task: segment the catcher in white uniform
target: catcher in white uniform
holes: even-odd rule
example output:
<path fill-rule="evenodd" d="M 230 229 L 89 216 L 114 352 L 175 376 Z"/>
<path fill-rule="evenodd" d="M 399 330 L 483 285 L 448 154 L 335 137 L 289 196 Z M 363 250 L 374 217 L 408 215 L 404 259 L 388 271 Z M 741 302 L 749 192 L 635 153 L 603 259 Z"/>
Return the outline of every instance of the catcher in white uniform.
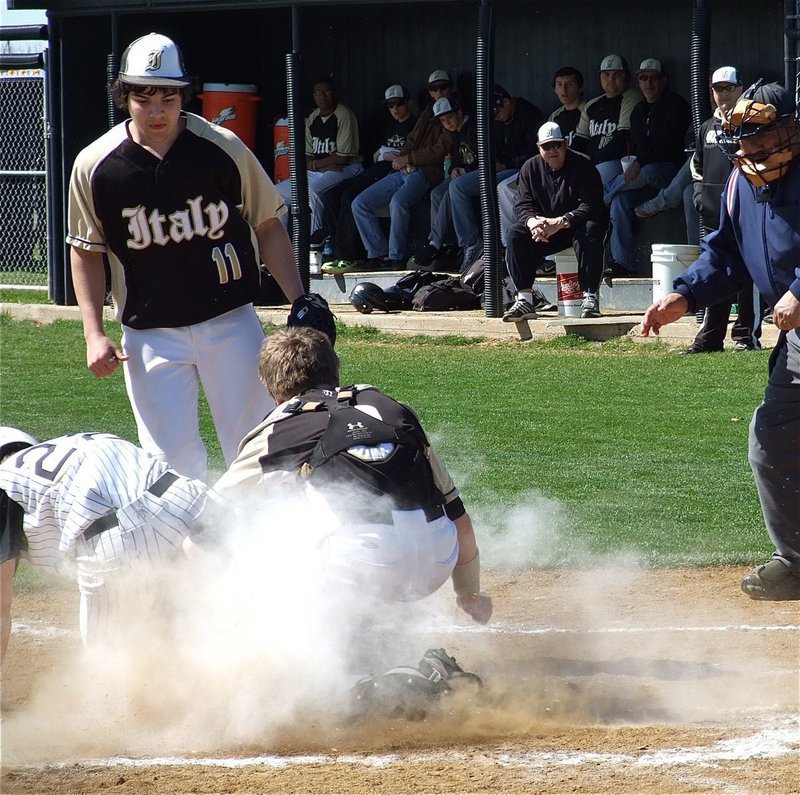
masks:
<path fill-rule="evenodd" d="M 137 596 L 148 592 L 148 573 L 158 561 L 168 561 L 181 553 L 181 545 L 205 503 L 206 487 L 202 482 L 179 476 L 160 460 L 121 438 L 105 433 L 88 433 L 65 436 L 39 443 L 23 431 L 0 426 L 0 581 L 2 585 L 2 609 L 0 627 L 4 656 L 10 633 L 14 574 L 20 557 L 37 566 L 75 575 L 80 589 L 80 629 L 85 644 L 114 629 L 126 607 L 125 599 L 136 599 L 131 608 L 141 607 Z M 125 589 L 117 588 L 124 576 L 135 569 L 136 578 L 126 578 Z M 129 579 L 138 586 L 136 592 L 131 592 Z"/>
<path fill-rule="evenodd" d="M 264 263 L 291 303 L 304 294 L 290 242 L 281 218 L 287 208 L 255 156 L 235 134 L 181 109 L 191 97 L 191 78 L 186 74 L 179 48 L 166 36 L 152 33 L 133 41 L 122 56 L 119 78 L 111 88 L 117 102 L 131 116 L 85 148 L 76 158 L 70 183 L 67 243 L 71 246 L 72 279 L 83 322 L 89 369 L 99 378 L 111 376 L 123 361 L 126 387 L 137 424 L 140 445 L 186 476 L 205 479 L 206 451 L 198 428 L 198 389 L 202 383 L 226 462 L 232 462 L 241 439 L 275 406 L 258 383 L 256 364 L 264 333 L 252 303 L 259 293 L 260 263 Z M 105 334 L 102 311 L 106 289 L 104 255 L 110 264 L 112 296 L 124 336 L 120 347 Z"/>
<path fill-rule="evenodd" d="M 480 623 L 488 622 L 492 612 L 491 598 L 480 593 L 480 563 L 473 526 L 447 470 L 430 445 L 420 421 L 411 409 L 370 386 L 339 387 L 339 361 L 327 336 L 312 328 L 288 328 L 272 334 L 262 346 L 258 372 L 279 406 L 244 439 L 236 460 L 209 493 L 207 511 L 192 530 L 189 540 L 203 546 L 219 539 L 212 533 L 230 522 L 231 505 L 254 504 L 262 493 L 266 500 L 292 500 L 293 532 L 308 525 L 307 513 L 325 518 L 313 532 L 317 545 L 326 552 L 328 576 L 359 588 L 358 592 L 394 601 L 412 601 L 431 595 L 451 576 L 459 607 Z"/>

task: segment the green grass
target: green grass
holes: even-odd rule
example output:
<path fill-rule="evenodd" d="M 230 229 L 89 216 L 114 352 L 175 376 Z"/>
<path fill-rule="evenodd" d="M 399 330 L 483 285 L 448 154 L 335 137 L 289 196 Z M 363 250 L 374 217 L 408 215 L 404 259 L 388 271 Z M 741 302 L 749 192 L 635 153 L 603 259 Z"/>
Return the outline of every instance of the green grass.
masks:
<path fill-rule="evenodd" d="M 629 556 L 652 565 L 753 563 L 770 552 L 747 459 L 748 421 L 764 390 L 768 352 L 682 357 L 660 343 L 644 345 L 621 339 L 599 344 L 568 336 L 524 345 L 451 338 L 400 338 L 369 330 L 341 327 L 337 350 L 342 360 L 342 381 L 374 384 L 416 408 L 460 488 L 479 529 L 488 560 L 510 565 L 548 565 Z M 1 316 L 0 321 L 0 423 L 22 427 L 41 438 L 85 430 L 108 430 L 135 441 L 135 429 L 121 376 L 98 380 L 87 371 L 80 323 L 64 320 L 42 327 Z M 215 471 L 223 466 L 207 410 L 203 407 L 200 421 Z"/>
<path fill-rule="evenodd" d="M 6 287 L 0 286 L 0 302 L 5 303 L 49 304 L 52 303 L 49 297 L 47 290 L 21 289 L 11 289 Z"/>

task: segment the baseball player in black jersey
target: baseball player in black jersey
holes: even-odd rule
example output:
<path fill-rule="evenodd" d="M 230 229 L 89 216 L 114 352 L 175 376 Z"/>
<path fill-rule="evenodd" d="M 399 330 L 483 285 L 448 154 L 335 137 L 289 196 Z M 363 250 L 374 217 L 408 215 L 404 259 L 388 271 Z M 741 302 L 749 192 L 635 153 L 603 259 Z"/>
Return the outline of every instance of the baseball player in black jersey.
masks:
<path fill-rule="evenodd" d="M 161 461 L 121 438 L 105 433 L 87 433 L 64 436 L 40 443 L 22 430 L 0 426 L 0 581 L 2 585 L 2 611 L 0 623 L 3 656 L 10 636 L 13 577 L 20 558 L 35 566 L 73 575 L 80 586 L 80 632 L 86 644 L 118 628 L 122 613 L 131 608 L 141 611 L 152 584 L 148 576 L 158 562 L 172 560 L 181 553 L 181 546 L 192 522 L 202 512 L 207 487 L 202 482 L 179 476 Z M 135 578 L 125 576 L 135 570 Z"/>
<path fill-rule="evenodd" d="M 131 116 L 84 149 L 76 159 L 70 183 L 68 233 L 74 286 L 83 321 L 88 366 L 97 377 L 111 376 L 123 361 L 126 385 L 142 446 L 187 476 L 205 478 L 206 453 L 197 422 L 198 387 L 202 383 L 226 460 L 232 461 L 241 438 L 269 412 L 273 404 L 258 382 L 256 363 L 264 332 L 251 303 L 258 294 L 261 262 L 267 266 L 290 302 L 304 293 L 282 218 L 287 209 L 256 157 L 232 132 L 182 110 L 192 91 L 178 47 L 167 37 L 153 33 L 135 40 L 123 54 L 119 76 L 112 89 L 118 102 Z M 105 333 L 102 314 L 105 292 L 104 256 L 108 257 L 116 316 L 122 325 L 122 343 L 119 347 Z"/>
<path fill-rule="evenodd" d="M 189 538 L 200 545 L 219 528 L 229 524 L 231 504 L 252 503 L 253 497 L 292 500 L 295 529 L 305 524 L 298 506 L 325 505 L 326 526 L 312 529 L 316 545 L 328 552 L 327 570 L 338 582 L 343 580 L 376 597 L 394 601 L 414 601 L 429 595 L 451 577 L 459 607 L 480 623 L 488 622 L 493 608 L 489 597 L 480 593 L 479 555 L 472 524 L 448 471 L 433 450 L 414 411 L 371 386 L 339 387 L 339 361 L 326 335 L 309 328 L 290 328 L 274 333 L 262 346 L 259 369 L 266 385 L 279 406 L 244 439 L 237 459 L 212 489 L 208 506 Z"/>
<path fill-rule="evenodd" d="M 630 87 L 629 69 L 626 60 L 618 55 L 612 54 L 605 57 L 600 64 L 599 79 L 604 93 L 585 104 L 572 141 L 572 147 L 588 155 L 600 172 L 604 185 L 622 171 L 619 159 L 628 154 L 631 124 L 631 114 L 634 108 L 643 98 L 640 92 Z"/>
<path fill-rule="evenodd" d="M 309 201 L 311 213 L 311 233 L 318 231 L 323 226 L 323 211 L 321 195 L 342 180 L 350 178 L 362 172 L 358 123 L 354 112 L 337 99 L 336 89 L 332 79 L 326 77 L 316 81 L 313 87 L 313 95 L 316 109 L 309 114 L 305 123 L 305 146 Z M 278 183 L 276 188 L 287 204 L 291 200 L 292 180 L 288 179 Z M 282 219 L 288 224 L 288 215 Z"/>

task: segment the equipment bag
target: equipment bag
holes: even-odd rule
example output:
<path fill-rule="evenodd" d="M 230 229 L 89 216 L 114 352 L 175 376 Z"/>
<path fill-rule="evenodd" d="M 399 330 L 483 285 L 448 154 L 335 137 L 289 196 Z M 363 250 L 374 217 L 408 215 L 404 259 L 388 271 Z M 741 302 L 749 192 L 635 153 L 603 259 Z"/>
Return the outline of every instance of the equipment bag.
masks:
<path fill-rule="evenodd" d="M 470 310 L 480 308 L 480 296 L 470 288 L 464 286 L 458 278 L 451 277 L 431 283 L 421 288 L 414 294 L 412 301 L 412 309 L 419 311 Z"/>

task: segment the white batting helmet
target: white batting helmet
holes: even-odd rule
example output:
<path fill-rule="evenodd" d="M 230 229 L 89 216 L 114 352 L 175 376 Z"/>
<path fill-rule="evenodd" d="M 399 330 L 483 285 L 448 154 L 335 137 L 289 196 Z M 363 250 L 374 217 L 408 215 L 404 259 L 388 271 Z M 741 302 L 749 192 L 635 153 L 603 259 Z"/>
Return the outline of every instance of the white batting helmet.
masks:
<path fill-rule="evenodd" d="M 0 426 L 0 462 L 7 456 L 38 443 L 36 439 L 23 431 L 9 426 Z"/>
<path fill-rule="evenodd" d="M 185 87 L 191 85 L 192 80 L 186 73 L 180 49 L 172 40 L 162 34 L 151 33 L 137 39 L 128 46 L 124 52 L 121 61 L 119 75 L 119 80 L 131 85 L 161 87 Z"/>

